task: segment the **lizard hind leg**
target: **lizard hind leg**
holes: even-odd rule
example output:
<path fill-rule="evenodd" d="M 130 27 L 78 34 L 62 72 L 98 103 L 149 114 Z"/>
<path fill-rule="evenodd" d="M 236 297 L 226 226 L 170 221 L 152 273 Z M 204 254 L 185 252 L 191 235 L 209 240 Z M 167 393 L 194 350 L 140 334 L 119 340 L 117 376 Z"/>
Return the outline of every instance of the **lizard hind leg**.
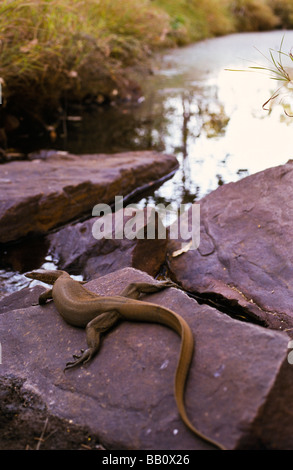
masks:
<path fill-rule="evenodd" d="M 31 304 L 34 306 L 38 305 L 42 305 L 46 304 L 47 300 L 51 300 L 52 298 L 52 289 L 49 289 L 43 292 L 39 295 L 38 302 Z"/>
<path fill-rule="evenodd" d="M 104 333 L 116 324 L 120 318 L 120 314 L 115 311 L 110 311 L 101 314 L 96 317 L 87 324 L 86 329 L 86 336 L 88 348 L 84 350 L 81 350 L 81 355 L 72 355 L 76 360 L 72 362 L 68 362 L 64 370 L 80 365 L 84 364 L 90 361 L 98 351 L 100 346 L 101 334 Z"/>
<path fill-rule="evenodd" d="M 126 297 L 134 299 L 138 299 L 141 293 L 142 294 L 149 294 L 158 292 L 163 289 L 170 287 L 178 287 L 172 281 L 166 280 L 162 281 L 155 284 L 146 282 L 135 282 L 131 283 L 124 289 L 120 295 L 124 297 Z"/>

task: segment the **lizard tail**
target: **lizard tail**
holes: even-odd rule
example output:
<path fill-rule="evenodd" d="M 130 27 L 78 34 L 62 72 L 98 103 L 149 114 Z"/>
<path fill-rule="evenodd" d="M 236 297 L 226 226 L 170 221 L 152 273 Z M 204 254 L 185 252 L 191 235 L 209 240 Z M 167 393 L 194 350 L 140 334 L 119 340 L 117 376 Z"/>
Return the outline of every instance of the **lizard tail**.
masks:
<path fill-rule="evenodd" d="M 188 375 L 193 354 L 193 336 L 190 328 L 185 321 L 181 318 L 181 328 L 182 326 L 181 336 L 182 340 L 181 345 L 181 349 L 178 363 L 175 378 L 175 397 L 179 413 L 186 426 L 197 436 L 206 442 L 221 450 L 227 450 L 224 446 L 215 440 L 208 437 L 197 429 L 193 425 L 187 415 L 185 407 L 184 394 L 185 385 Z"/>
<path fill-rule="evenodd" d="M 209 438 L 194 427 L 187 415 L 185 408 L 184 396 L 185 386 L 193 356 L 194 342 L 192 331 L 186 321 L 180 316 L 173 311 L 155 304 L 143 302 L 133 303 L 133 308 L 128 303 L 126 311 L 122 314 L 125 319 L 135 321 L 144 321 L 158 323 L 165 325 L 177 332 L 181 337 L 181 348 L 175 376 L 175 397 L 179 413 L 186 426 L 196 435 L 203 440 L 222 450 L 226 450 L 224 446 L 214 440 Z"/>

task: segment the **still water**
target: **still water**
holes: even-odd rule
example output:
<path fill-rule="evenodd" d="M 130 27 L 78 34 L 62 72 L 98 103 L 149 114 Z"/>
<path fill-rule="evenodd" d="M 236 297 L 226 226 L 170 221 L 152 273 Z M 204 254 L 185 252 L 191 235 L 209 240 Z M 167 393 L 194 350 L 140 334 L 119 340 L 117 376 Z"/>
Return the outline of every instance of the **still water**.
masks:
<path fill-rule="evenodd" d="M 59 136 L 54 145 L 48 143 L 47 148 L 53 147 L 78 154 L 154 149 L 176 155 L 181 166 L 174 176 L 153 192 L 140 200 L 140 206 L 159 202 L 177 207 L 181 204 L 191 204 L 222 184 L 234 181 L 269 167 L 285 163 L 292 157 L 293 119 L 285 114 L 281 106 L 274 107 L 270 113 L 261 107 L 281 84 L 271 79 L 268 74 L 248 71 L 251 65 L 271 66 L 263 55 L 269 56 L 269 49 L 278 50 L 284 36 L 282 51 L 289 53 L 293 44 L 293 31 L 274 31 L 274 32 L 238 34 L 204 41 L 190 46 L 169 51 L 158 57 L 154 73 L 146 78 L 143 86 L 144 98 L 134 107 L 126 104 L 120 107 L 109 106 L 71 116 L 66 123 L 66 134 Z M 50 266 L 51 261 L 46 252 L 46 245 L 40 242 L 40 250 L 32 250 L 28 247 L 17 246 L 3 252 L 0 267 L 0 292 L 15 290 L 27 284 L 21 273 L 42 266 Z M 36 259 L 29 255 L 29 267 L 22 252 L 36 252 Z M 246 70 L 246 72 L 230 71 L 226 69 Z"/>
<path fill-rule="evenodd" d="M 220 184 L 227 183 L 272 166 L 284 163 L 293 157 L 292 141 L 293 137 L 293 118 L 286 116 L 281 106 L 274 107 L 271 112 L 263 110 L 262 106 L 282 83 L 269 78 L 269 74 L 249 71 L 249 67 L 257 65 L 270 66 L 269 62 L 263 57 L 262 52 L 268 57 L 270 48 L 278 50 L 285 32 L 269 32 L 260 34 L 239 34 L 205 41 L 195 45 L 173 51 L 163 57 L 162 66 L 157 77 L 157 87 L 151 96 L 155 116 L 159 116 L 161 112 L 165 122 L 161 124 L 164 133 L 152 128 L 154 140 L 161 141 L 165 150 L 176 154 L 180 162 L 180 169 L 172 180 L 163 185 L 156 193 L 156 197 L 160 196 L 171 201 L 191 202 L 205 195 Z M 293 46 L 293 31 L 285 33 L 282 50 L 288 54 Z M 247 70 L 232 72 L 226 69 Z M 145 107 L 150 106 L 147 100 Z"/>
<path fill-rule="evenodd" d="M 274 107 L 270 113 L 261 107 L 282 83 L 271 79 L 268 73 L 252 71 L 249 66 L 272 66 L 263 54 L 268 57 L 270 49 L 278 51 L 283 38 L 282 50 L 288 54 L 293 46 L 293 31 L 276 31 L 260 33 L 244 33 L 203 41 L 190 46 L 169 51 L 160 57 L 154 75 L 146 78 L 144 86 L 144 101 L 133 108 L 126 105 L 121 108 L 100 109 L 94 113 L 87 113 L 76 123 L 68 122 L 67 141 L 59 144 L 75 153 L 126 151 L 130 149 L 155 149 L 177 155 L 181 167 L 174 177 L 163 185 L 145 200 L 178 203 L 190 203 L 201 198 L 220 184 L 227 183 L 272 166 L 284 163 L 293 156 L 292 142 L 293 134 L 293 118 L 286 116 L 281 106 Z M 284 66 L 287 59 L 283 56 Z"/>
<path fill-rule="evenodd" d="M 135 105 L 113 106 L 103 107 L 68 117 L 66 124 L 66 138 L 59 128 L 59 137 L 52 147 L 78 154 L 154 149 L 175 154 L 180 162 L 180 168 L 174 177 L 155 192 L 154 198 L 176 203 L 191 202 L 203 196 L 221 184 L 229 182 L 272 166 L 284 163 L 293 156 L 290 143 L 293 127 L 293 119 L 285 115 L 281 107 L 275 107 L 271 113 L 262 109 L 262 105 L 281 84 L 269 78 L 269 74 L 249 71 L 249 67 L 257 65 L 270 66 L 270 62 L 265 59 L 263 55 L 269 56 L 269 49 L 278 50 L 284 36 L 282 50 L 288 54 L 293 46 L 293 31 L 273 31 L 274 32 L 236 34 L 208 40 L 186 47 L 168 51 L 158 58 L 154 74 L 146 77 L 143 84 L 144 100 Z M 234 72 L 226 69 L 240 70 Z"/>

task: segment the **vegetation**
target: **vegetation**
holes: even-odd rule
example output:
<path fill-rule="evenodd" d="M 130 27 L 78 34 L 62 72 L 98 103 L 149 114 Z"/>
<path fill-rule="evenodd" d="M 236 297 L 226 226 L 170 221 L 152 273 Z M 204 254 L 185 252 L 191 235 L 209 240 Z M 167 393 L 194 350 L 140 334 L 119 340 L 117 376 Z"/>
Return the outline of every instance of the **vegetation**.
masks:
<path fill-rule="evenodd" d="M 205 38 L 239 31 L 262 30 L 284 26 L 288 28 L 293 26 L 293 9 L 292 0 L 75 0 L 2 0 L 0 4 L 0 78 L 2 86 L 2 110 L 9 109 L 10 114 L 30 113 L 47 122 L 67 100 L 82 100 L 89 97 L 100 102 L 110 99 L 128 96 L 130 88 L 135 87 L 129 78 L 129 70 L 145 63 L 153 51 L 159 48 L 185 44 Z"/>
<path fill-rule="evenodd" d="M 288 29 L 292 28 L 293 24 L 293 4 L 291 0 L 269 0 L 268 5 L 276 16 L 277 16 L 283 28 L 287 28 Z"/>
<path fill-rule="evenodd" d="M 209 37 L 221 35 L 229 33 L 249 31 L 259 31 L 272 29 L 285 23 L 288 28 L 293 26 L 293 17 L 289 18 L 288 13 L 293 9 L 291 0 L 180 0 L 153 0 L 155 4 L 168 13 L 170 20 L 170 27 L 169 36 L 177 42 L 182 43 L 187 43 Z"/>
<path fill-rule="evenodd" d="M 88 95 L 108 95 L 125 85 L 124 68 L 143 60 L 149 48 L 154 48 L 160 40 L 163 28 L 167 27 L 168 19 L 166 14 L 154 8 L 149 9 L 149 2 L 142 0 L 115 1 L 111 0 L 2 0 L 0 7 L 0 43 L 1 51 L 0 72 L 4 101 L 14 107 L 22 105 L 25 109 L 30 102 L 29 108 L 38 114 L 42 109 L 57 109 L 61 99 L 66 96 L 72 99 L 80 99 Z"/>
<path fill-rule="evenodd" d="M 293 67 L 292 69 L 293 56 L 292 52 L 286 53 L 282 50 L 284 36 L 278 50 L 269 49 L 269 52 L 268 56 L 262 54 L 266 59 L 269 65 L 265 66 L 252 66 L 248 68 L 254 71 L 259 71 L 267 73 L 271 79 L 278 81 L 280 85 L 267 101 L 263 104 L 263 108 L 270 111 L 275 103 L 281 104 L 286 115 L 293 117 L 288 110 L 292 113 L 291 107 L 292 101 L 293 77 Z M 284 65 L 284 60 L 286 60 L 286 65 Z"/>

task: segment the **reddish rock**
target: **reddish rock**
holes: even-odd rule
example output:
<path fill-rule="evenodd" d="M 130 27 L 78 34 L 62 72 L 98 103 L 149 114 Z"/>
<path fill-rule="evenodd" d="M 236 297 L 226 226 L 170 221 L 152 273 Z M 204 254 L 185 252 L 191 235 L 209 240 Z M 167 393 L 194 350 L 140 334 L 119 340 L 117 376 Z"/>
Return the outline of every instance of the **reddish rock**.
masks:
<path fill-rule="evenodd" d="M 86 431 L 93 441 L 100 442 L 108 449 L 146 449 L 181 450 L 206 449 L 210 447 L 187 430 L 179 417 L 174 398 L 173 386 L 181 339 L 171 330 L 160 325 L 122 322 L 104 338 L 99 354 L 87 366 L 63 372 L 64 364 L 86 344 L 84 330 L 68 326 L 57 313 L 53 303 L 43 306 L 22 307 L 19 297 L 19 309 L 3 313 L 0 317 L 2 360 L 0 371 L 1 412 L 5 419 L 0 435 L 0 448 L 7 447 L 7 436 L 11 436 L 17 449 L 16 433 L 21 443 L 34 431 L 40 434 L 43 429 L 34 430 L 45 410 L 50 424 L 54 423 L 55 433 L 42 444 L 46 448 L 63 448 L 67 446 L 66 437 L 74 445 L 71 432 L 62 432 L 63 442 L 58 444 L 52 439 L 64 430 L 65 423 Z M 209 436 L 218 440 L 229 449 L 293 449 L 293 423 L 288 412 L 293 406 L 293 380 L 292 367 L 287 360 L 288 337 L 285 333 L 234 320 L 211 307 L 199 304 L 178 289 L 173 288 L 145 297 L 145 300 L 163 305 L 181 314 L 191 326 L 195 340 L 195 353 L 186 389 L 186 405 L 188 414 L 196 427 Z M 153 279 L 130 267 L 89 282 L 87 288 L 102 295 L 119 293 L 129 282 Z M 25 413 L 23 402 L 30 411 L 30 420 L 17 419 L 17 410 L 21 418 Z"/>
<path fill-rule="evenodd" d="M 93 207 L 99 203 L 112 203 L 115 196 L 125 196 L 155 182 L 174 171 L 178 166 L 177 159 L 173 156 L 151 151 L 111 154 L 83 155 L 79 156 L 61 153 L 49 154 L 48 158 L 36 159 L 29 161 L 15 161 L 0 165 L 1 196 L 0 209 L 0 220 L 1 226 L 0 243 L 12 241 L 31 233 L 47 233 L 50 229 L 82 216 L 86 213 L 91 214 Z"/>
<path fill-rule="evenodd" d="M 269 327 L 293 333 L 293 250 L 291 249 L 293 228 L 293 162 L 289 160 L 287 164 L 269 169 L 245 178 L 235 183 L 223 185 L 199 201 L 201 214 L 201 235 L 199 249 L 189 251 L 173 258 L 172 253 L 181 247 L 181 242 L 170 241 L 168 263 L 171 275 L 185 290 L 205 298 L 208 298 L 230 310 L 247 315 Z"/>
<path fill-rule="evenodd" d="M 25 288 L 14 292 L 10 294 L 7 294 L 0 299 L 0 314 L 11 311 L 20 307 L 23 308 L 31 307 L 33 303 L 35 303 L 39 295 L 45 290 L 47 286 L 38 284 L 32 287 Z"/>
<path fill-rule="evenodd" d="M 109 214 L 112 228 L 108 235 L 110 238 L 97 239 L 96 226 L 104 217 L 95 217 L 80 223 L 69 225 L 55 233 L 50 234 L 47 238 L 50 245 L 49 251 L 54 259 L 58 260 L 59 269 L 68 270 L 72 273 L 82 275 L 87 280 L 93 279 L 125 267 L 132 267 L 142 270 L 155 277 L 159 273 L 161 266 L 165 263 L 167 248 L 167 232 L 165 238 L 158 237 L 158 224 L 161 224 L 154 210 L 139 210 L 128 216 L 122 208 L 118 213 Z M 140 231 L 135 227 L 136 236 L 132 240 L 125 235 L 126 224 L 133 220 L 134 214 L 142 214 L 143 222 Z M 148 238 L 148 226 L 154 231 L 155 238 Z M 115 220 L 120 222 L 115 228 Z M 123 235 L 119 236 L 119 230 Z"/>

